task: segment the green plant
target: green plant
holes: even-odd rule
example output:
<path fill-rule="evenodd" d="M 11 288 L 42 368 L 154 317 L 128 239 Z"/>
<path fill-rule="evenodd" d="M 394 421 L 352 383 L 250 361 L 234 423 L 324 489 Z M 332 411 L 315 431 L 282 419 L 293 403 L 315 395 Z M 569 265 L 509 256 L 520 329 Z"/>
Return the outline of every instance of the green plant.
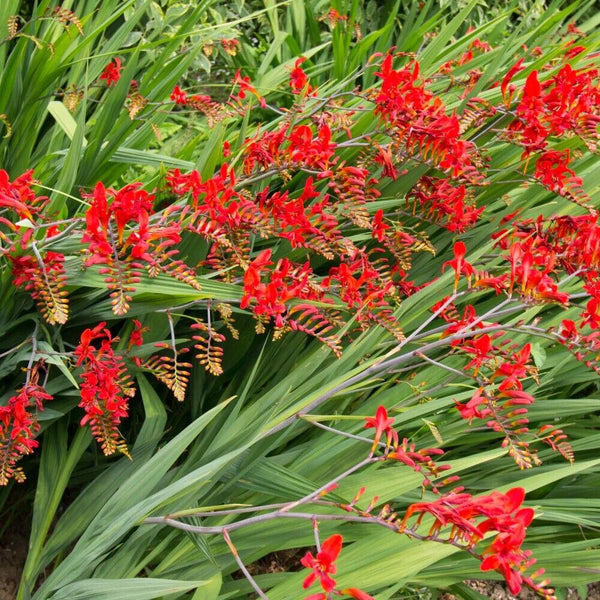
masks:
<path fill-rule="evenodd" d="M 31 21 L 38 42 L 15 34 L 6 63 L 26 82 L 47 49 L 37 28 L 49 23 L 60 33 L 53 45 L 63 67 L 47 67 L 44 94 L 55 86 L 83 96 L 70 117 L 66 93 L 43 110 L 4 108 L 13 137 L 5 140 L 11 175 L 2 179 L 2 340 L 4 476 L 19 476 L 18 465 L 38 472 L 30 548 L 19 598 L 125 597 L 241 597 L 256 593 L 278 598 L 300 597 L 303 574 L 283 573 L 233 574 L 274 550 L 305 548 L 326 535 L 329 567 L 339 552 L 339 532 L 350 546 L 339 555 L 340 584 L 323 590 L 361 597 L 355 584 L 385 599 L 407 585 L 448 586 L 478 573 L 478 562 L 457 552 L 487 543 L 465 525 L 446 535 L 440 518 L 430 534 L 389 513 L 432 515 L 454 481 L 435 465 L 433 446 L 448 448 L 448 463 L 468 492 L 469 511 L 487 502 L 504 504 L 502 515 L 528 529 L 527 544 L 558 586 L 596 578 L 598 507 L 588 500 L 598 478 L 596 376 L 568 352 L 595 367 L 596 289 L 595 219 L 598 74 L 592 71 L 598 35 L 588 35 L 584 52 L 573 49 L 579 31 L 562 24 L 589 8 L 581 2 L 544 15 L 533 30 L 505 24 L 512 8 L 468 33 L 465 20 L 476 4 L 471 1 L 451 20 L 431 2 L 399 15 L 398 6 L 357 45 L 351 36 L 362 6 L 337 4 L 330 23 L 309 21 L 324 6 L 293 2 L 284 8 L 267 4 L 265 13 L 274 29 L 273 45 L 262 59 L 243 48 L 230 60 L 237 73 L 226 101 L 176 86 L 194 59 L 175 52 L 201 12 L 177 15 L 179 30 L 148 26 L 156 7 L 128 4 L 111 37 L 105 27 L 81 10 L 61 24 L 58 13 Z M 483 562 L 517 587 L 524 554 L 501 563 Z M 145 150 L 157 130 L 172 136 L 173 158 Z M 100 48 L 73 65 L 79 25 Z M 13 177 L 21 161 L 55 192 L 47 201 L 29 174 Z M 76 497 L 59 517 L 62 496 L 69 485 L 79 488 Z M 40 145 L 18 147 L 27 122 Z M 569 567 L 556 563 L 555 541 L 572 557 Z M 40 440 L 39 463 L 19 459 Z M 297 506 L 310 507 L 298 520 L 279 516 Z M 11 439 L 17 405 L 28 414 Z M 376 428 L 376 443 L 360 434 L 366 420 Z M 191 113 L 197 133 L 180 146 Z M 396 440 L 385 407 L 407 441 Z M 127 51 L 128 34 L 135 30 L 140 45 Z M 538 510 L 522 509 L 521 489 Z M 298 53 L 324 58 L 313 68 Z M 542 49 L 516 58 L 534 40 Z M 31 52 L 31 63 L 20 64 L 17 53 Z M 356 497 L 363 484 L 373 503 Z M 591 33 L 596 18 L 578 24 Z M 554 450 L 563 455 L 573 466 L 552 458 Z M 120 450 L 131 458 L 106 459 Z M 240 526 L 248 510 L 257 518 Z"/>

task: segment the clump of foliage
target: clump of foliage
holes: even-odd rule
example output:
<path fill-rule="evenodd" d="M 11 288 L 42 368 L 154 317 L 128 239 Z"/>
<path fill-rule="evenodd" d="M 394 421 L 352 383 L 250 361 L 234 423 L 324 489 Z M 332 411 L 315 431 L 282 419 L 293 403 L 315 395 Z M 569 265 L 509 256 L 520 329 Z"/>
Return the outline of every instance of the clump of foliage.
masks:
<path fill-rule="evenodd" d="M 45 5 L 27 21 L 9 13 L 3 78 L 27 79 L 46 60 L 42 87 L 18 87 L 20 98 L 2 98 L 5 167 L 0 173 L 0 261 L 4 307 L 0 347 L 5 401 L 0 410 L 0 485 L 24 480 L 29 468 L 38 472 L 31 545 L 18 598 L 103 597 L 118 590 L 122 597 L 299 598 L 303 586 L 314 599 L 391 597 L 406 584 L 453 585 L 480 569 L 504 578 L 513 594 L 526 585 L 548 600 L 557 597 L 537 560 L 559 584 L 590 581 L 584 568 L 600 554 L 594 529 L 582 537 L 573 525 L 593 527 L 600 509 L 585 497 L 597 478 L 595 399 L 600 308 L 597 157 L 600 89 L 593 21 L 577 22 L 589 7 L 575 4 L 524 33 L 517 25 L 504 35 L 510 8 L 489 23 L 461 30 L 476 2 L 469 2 L 454 18 L 414 2 L 398 24 L 400 1 L 384 24 L 362 19 L 356 6 L 339 2 L 319 9 L 293 1 L 282 13 L 265 3 L 275 38 L 262 63 L 220 24 L 203 39 L 194 28 L 202 7 L 182 11 L 168 28 L 149 27 L 146 18 L 161 9 L 129 2 L 116 12 L 84 13 Z M 218 41 L 237 69 L 226 99 L 185 86 L 194 56 Z M 275 550 L 312 546 L 299 561 L 311 574 L 253 574 L 247 564 Z M 66 487 L 88 481 L 95 475 L 49 531 Z M 569 567 L 553 564 L 549 539 L 560 542 L 572 558 Z M 578 473 L 579 497 L 561 514 L 562 492 Z M 567 367 L 580 389 L 555 385 Z M 174 156 L 149 151 L 162 141 Z M 81 67 L 71 61 L 87 47 Z M 28 97 L 44 107 L 23 104 Z"/>

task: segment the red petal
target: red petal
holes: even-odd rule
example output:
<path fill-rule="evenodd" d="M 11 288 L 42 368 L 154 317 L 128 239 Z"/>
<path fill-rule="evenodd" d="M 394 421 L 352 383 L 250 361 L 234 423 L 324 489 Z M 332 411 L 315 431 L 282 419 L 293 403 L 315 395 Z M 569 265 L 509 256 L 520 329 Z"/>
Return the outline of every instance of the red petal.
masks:
<path fill-rule="evenodd" d="M 464 258 L 466 254 L 466 247 L 464 243 L 465 242 L 459 241 L 454 244 L 454 245 L 453 249 L 455 258 L 458 259 Z"/>
<path fill-rule="evenodd" d="M 526 527 L 530 524 L 533 519 L 534 515 L 534 510 L 531 508 L 525 508 L 518 511 L 515 516 L 515 519 L 519 521 Z"/>
<path fill-rule="evenodd" d="M 506 494 L 506 496 L 510 502 L 510 513 L 521 505 L 525 497 L 525 490 L 520 487 L 510 489 Z"/>
<path fill-rule="evenodd" d="M 343 539 L 341 535 L 335 534 L 324 541 L 321 547 L 321 550 L 318 554 L 318 559 L 324 563 L 333 564 L 341 551 Z"/>
<path fill-rule="evenodd" d="M 499 567 L 500 563 L 499 559 L 496 555 L 492 555 L 485 558 L 482 562 L 480 566 L 480 570 L 485 571 L 491 570 L 495 570 Z"/>
<path fill-rule="evenodd" d="M 525 86 L 525 95 L 531 97 L 536 97 L 540 95 L 541 91 L 541 87 L 539 82 L 537 78 L 537 71 L 533 70 L 527 78 Z"/>

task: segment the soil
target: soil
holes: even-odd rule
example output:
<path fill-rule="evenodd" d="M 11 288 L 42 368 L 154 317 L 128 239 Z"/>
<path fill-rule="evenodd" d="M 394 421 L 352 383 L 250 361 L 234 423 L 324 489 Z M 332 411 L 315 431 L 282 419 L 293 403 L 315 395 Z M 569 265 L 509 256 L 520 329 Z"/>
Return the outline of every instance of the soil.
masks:
<path fill-rule="evenodd" d="M 10 493 L 0 512 L 0 600 L 15 600 L 28 550 L 31 518 L 31 507 L 33 499 L 31 494 L 26 486 L 16 484 L 11 487 Z"/>
<path fill-rule="evenodd" d="M 23 533 L 14 535 L 12 531 L 7 531 L 0 542 L 0 600 L 15 600 L 20 579 L 28 548 L 28 537 Z"/>

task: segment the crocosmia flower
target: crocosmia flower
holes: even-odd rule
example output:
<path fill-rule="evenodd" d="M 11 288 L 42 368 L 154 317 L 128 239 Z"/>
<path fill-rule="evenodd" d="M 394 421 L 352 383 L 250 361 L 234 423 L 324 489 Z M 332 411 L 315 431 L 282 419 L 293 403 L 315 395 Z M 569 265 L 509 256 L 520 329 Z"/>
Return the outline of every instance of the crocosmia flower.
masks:
<path fill-rule="evenodd" d="M 121 74 L 122 67 L 120 58 L 114 58 L 104 69 L 100 77 L 101 80 L 105 80 L 106 84 L 110 87 L 111 85 L 115 84 L 119 81 Z"/>
<path fill-rule="evenodd" d="M 336 582 L 329 576 L 336 573 L 336 565 L 334 564 L 340 554 L 342 546 L 342 536 L 337 533 L 323 542 L 321 549 L 315 558 L 309 551 L 301 560 L 301 564 L 307 568 L 311 569 L 314 571 L 306 577 L 303 583 L 304 590 L 308 588 L 319 578 L 321 586 L 326 592 L 330 592 L 334 590 Z"/>

